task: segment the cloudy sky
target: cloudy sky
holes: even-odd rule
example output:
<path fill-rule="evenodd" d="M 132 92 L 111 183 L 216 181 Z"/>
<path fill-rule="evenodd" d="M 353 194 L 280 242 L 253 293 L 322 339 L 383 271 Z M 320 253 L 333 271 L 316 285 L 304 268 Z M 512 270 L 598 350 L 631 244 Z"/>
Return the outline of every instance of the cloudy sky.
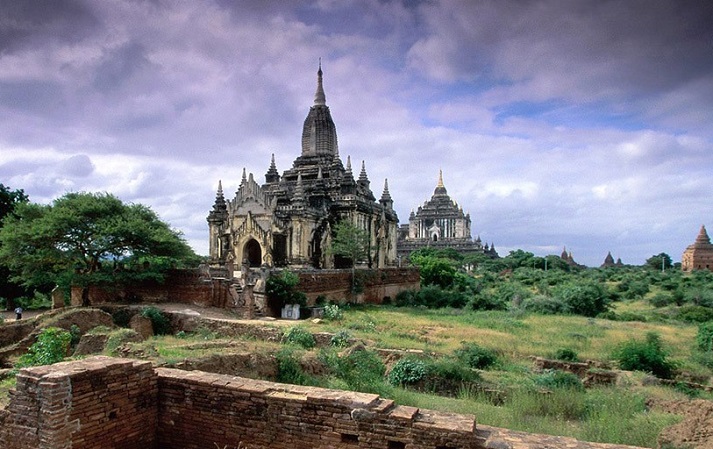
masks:
<path fill-rule="evenodd" d="M 46 203 L 69 191 L 108 191 L 127 201 L 147 204 L 184 235 L 198 253 L 207 254 L 207 217 L 220 179 L 229 198 L 238 187 L 243 166 L 262 182 L 273 152 L 281 172 L 299 155 L 302 124 L 315 96 L 317 62 L 321 56 L 327 100 L 337 127 L 341 156 L 364 161 L 377 198 L 386 177 L 402 224 L 412 210 L 432 195 L 441 168 L 449 194 L 471 214 L 473 234 L 495 244 L 501 256 L 518 247 L 540 255 L 560 253 L 565 245 L 578 262 L 597 267 L 609 251 L 626 263 L 639 264 L 663 250 L 677 260 L 703 224 L 713 225 L 713 2 L 668 0 L 586 1 L 552 0 L 393 1 L 365 0 L 278 1 L 182 0 L 0 0 L 0 184 L 25 190 L 32 201 Z"/>

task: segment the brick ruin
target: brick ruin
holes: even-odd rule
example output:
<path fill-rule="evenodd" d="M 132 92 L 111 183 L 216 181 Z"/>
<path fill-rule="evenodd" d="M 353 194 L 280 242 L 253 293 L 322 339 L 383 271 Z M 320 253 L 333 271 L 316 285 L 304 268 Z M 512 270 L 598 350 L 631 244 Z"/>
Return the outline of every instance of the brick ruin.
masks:
<path fill-rule="evenodd" d="M 240 277 L 232 278 L 223 273 L 205 268 L 193 270 L 171 270 L 163 283 L 147 282 L 120 288 L 106 288 L 92 285 L 89 289 L 89 305 L 95 306 L 104 304 L 133 302 L 158 304 L 172 302 L 230 309 L 243 318 L 255 318 L 263 316 L 279 316 L 279 312 L 269 306 L 265 293 L 265 283 L 268 276 L 280 270 L 252 269 L 245 267 Z M 340 270 L 317 270 L 309 269 L 292 271 L 300 277 L 297 289 L 307 294 L 309 304 L 314 304 L 319 298 L 338 303 L 348 302 L 355 303 L 380 304 L 386 300 L 393 299 L 400 291 L 420 289 L 420 276 L 417 268 L 385 268 L 379 269 Z M 71 296 L 71 305 L 83 305 L 82 288 L 74 287 Z M 359 287 L 359 293 L 352 292 L 353 281 L 353 275 Z"/>
<path fill-rule="evenodd" d="M 267 449 L 322 448 L 345 449 L 362 448 L 395 449 L 544 448 L 553 447 L 614 449 L 626 446 L 580 442 L 571 438 L 530 434 L 477 425 L 474 416 L 445 413 L 398 405 L 377 395 L 282 384 L 232 376 L 154 367 L 149 362 L 98 356 L 86 359 L 20 370 L 8 408 L 0 411 L 0 447 L 7 449 L 119 448 L 124 449 L 154 448 L 169 449 Z"/>

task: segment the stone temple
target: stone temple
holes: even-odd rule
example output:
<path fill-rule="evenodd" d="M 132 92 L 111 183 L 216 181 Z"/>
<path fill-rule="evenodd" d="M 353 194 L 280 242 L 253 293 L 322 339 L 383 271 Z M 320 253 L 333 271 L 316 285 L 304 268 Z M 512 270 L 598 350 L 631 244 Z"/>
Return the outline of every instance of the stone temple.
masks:
<path fill-rule="evenodd" d="M 248 265 L 252 267 L 343 268 L 351 262 L 329 254 L 333 226 L 344 219 L 367 232 L 370 248 L 367 263 L 370 268 L 381 268 L 396 265 L 397 218 L 386 180 L 381 198 L 377 201 L 371 189 L 364 162 L 358 177 L 354 176 L 349 156 L 345 167 L 339 155 L 336 128 L 327 105 L 323 84 L 321 64 L 317 74 L 317 88 L 314 101 L 305 120 L 301 140 L 301 155 L 295 159 L 291 168 L 279 174 L 273 156 L 263 184 L 257 182 L 252 173 L 247 176 L 244 168 L 240 185 L 233 199 L 226 201 L 220 181 L 214 205 L 207 218 L 209 225 L 209 254 L 211 267 L 226 267 L 230 274 L 240 266 Z"/>
<path fill-rule="evenodd" d="M 479 237 L 472 239 L 470 214 L 464 213 L 463 208 L 450 198 L 444 185 L 442 171 L 439 171 L 439 179 L 431 199 L 427 201 L 415 211 L 411 212 L 408 224 L 401 225 L 399 230 L 398 249 L 398 256 L 403 259 L 407 258 L 410 253 L 416 250 L 429 247 L 436 249 L 452 248 L 464 255 L 481 253 L 494 257 L 499 257 L 493 245 L 483 244 Z"/>
<path fill-rule="evenodd" d="M 695 242 L 687 247 L 682 256 L 682 263 L 681 267 L 682 271 L 705 270 L 713 271 L 713 246 L 707 233 L 705 226 L 701 226 L 701 228 Z"/>

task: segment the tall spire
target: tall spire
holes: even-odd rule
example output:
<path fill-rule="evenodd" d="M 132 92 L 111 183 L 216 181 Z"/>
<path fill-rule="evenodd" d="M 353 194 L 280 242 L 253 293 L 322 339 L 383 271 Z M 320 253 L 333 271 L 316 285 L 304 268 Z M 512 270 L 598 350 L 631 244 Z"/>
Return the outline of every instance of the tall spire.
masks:
<path fill-rule="evenodd" d="M 279 182 L 280 176 L 278 171 L 277 170 L 275 162 L 275 159 L 274 152 L 271 157 L 271 161 L 270 166 L 265 176 L 267 184 L 268 183 L 272 183 Z"/>
<path fill-rule="evenodd" d="M 224 196 L 222 186 L 222 182 L 223 181 L 219 180 L 218 188 L 216 194 L 216 198 L 212 210 L 209 214 L 208 219 L 209 222 L 219 222 L 227 217 L 227 205 Z"/>
<path fill-rule="evenodd" d="M 383 192 L 382 193 L 380 200 L 379 200 L 381 204 L 390 209 L 392 208 L 393 204 L 393 200 L 390 194 L 388 186 L 388 179 L 385 179 Z"/>
<path fill-rule="evenodd" d="M 317 73 L 318 77 L 317 84 L 317 89 L 315 94 L 315 98 L 314 105 L 317 106 L 326 106 L 326 98 L 323 87 L 323 81 L 322 77 L 323 73 L 321 67 L 321 58 L 319 58 L 319 68 Z"/>
<path fill-rule="evenodd" d="M 699 233 L 696 239 L 696 243 L 711 244 L 710 239 L 707 233 L 706 229 L 704 225 L 702 225 L 700 229 Z"/>
<path fill-rule="evenodd" d="M 443 182 L 443 178 L 442 169 L 439 169 L 439 176 L 437 186 L 434 192 L 434 195 L 447 195 L 447 191 L 445 187 Z"/>

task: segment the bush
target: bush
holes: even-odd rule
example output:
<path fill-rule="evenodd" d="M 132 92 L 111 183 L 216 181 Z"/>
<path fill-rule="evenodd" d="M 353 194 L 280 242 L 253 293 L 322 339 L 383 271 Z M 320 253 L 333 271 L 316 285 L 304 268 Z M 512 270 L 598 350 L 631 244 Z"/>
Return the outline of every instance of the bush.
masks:
<path fill-rule="evenodd" d="M 69 349 L 72 337 L 69 331 L 55 327 L 50 327 L 42 330 L 38 337 L 36 342 L 31 346 L 26 354 L 21 356 L 15 367 L 23 367 L 53 364 L 62 361 L 67 354 Z"/>
<path fill-rule="evenodd" d="M 604 312 L 608 309 L 609 301 L 609 294 L 605 287 L 598 283 L 594 282 L 582 282 L 576 283 L 566 284 L 557 289 L 554 296 L 561 300 L 567 306 L 568 312 L 589 317 L 595 317 L 599 314 Z"/>
<path fill-rule="evenodd" d="M 700 325 L 698 331 L 696 341 L 698 349 L 703 352 L 713 352 L 713 322 L 709 322 Z"/>
<path fill-rule="evenodd" d="M 268 277 L 266 284 L 266 293 L 268 297 L 278 302 L 281 308 L 287 304 L 298 304 L 301 306 L 307 306 L 307 296 L 302 292 L 297 290 L 296 286 L 299 282 L 299 278 L 296 274 L 289 271 L 283 271 L 281 275 Z"/>
<path fill-rule="evenodd" d="M 311 333 L 304 328 L 299 326 L 296 326 L 291 328 L 283 335 L 282 340 L 285 343 L 292 344 L 300 346 L 305 349 L 313 348 L 316 344 L 314 337 Z"/>
<path fill-rule="evenodd" d="M 476 344 L 472 343 L 469 344 L 463 343 L 461 348 L 457 349 L 455 352 L 456 358 L 467 366 L 476 369 L 485 369 L 494 365 L 498 362 L 498 357 L 496 352 L 490 349 L 482 347 Z"/>
<path fill-rule="evenodd" d="M 343 312 L 337 304 L 326 304 L 324 308 L 323 318 L 332 321 L 339 321 L 343 319 Z"/>
<path fill-rule="evenodd" d="M 645 341 L 630 340 L 622 344 L 614 353 L 614 357 L 619 363 L 619 367 L 624 370 L 639 371 L 649 372 L 660 378 L 669 379 L 673 376 L 675 365 L 671 362 L 666 360 L 667 354 L 662 345 L 659 335 L 653 332 L 649 332 L 646 336 Z"/>
<path fill-rule="evenodd" d="M 676 302 L 673 294 L 667 292 L 665 293 L 659 293 L 655 295 L 649 299 L 650 304 L 657 308 L 664 307 L 675 303 Z"/>
<path fill-rule="evenodd" d="M 539 386 L 550 389 L 562 388 L 580 390 L 584 389 L 582 382 L 576 374 L 554 369 L 556 370 L 546 370 L 542 373 L 537 375 L 533 378 L 534 383 Z"/>
<path fill-rule="evenodd" d="M 555 314 L 564 314 L 568 313 L 569 309 L 568 307 L 561 299 L 549 296 L 541 295 L 537 295 L 524 299 L 520 306 L 523 309 L 529 312 L 548 315 Z"/>
<path fill-rule="evenodd" d="M 167 335 L 171 333 L 170 321 L 168 317 L 162 311 L 153 306 L 142 309 L 141 314 L 142 316 L 151 319 L 153 331 L 155 335 Z"/>
<path fill-rule="evenodd" d="M 412 358 L 403 358 L 396 362 L 388 375 L 388 380 L 391 385 L 398 386 L 405 386 L 414 384 L 425 378 L 427 372 L 426 365 L 423 361 Z"/>
<path fill-rule="evenodd" d="M 348 331 L 344 330 L 339 330 L 330 340 L 330 346 L 337 347 L 347 347 L 352 337 Z"/>
<path fill-rule="evenodd" d="M 676 318 L 682 321 L 693 323 L 702 323 L 713 320 L 713 309 L 701 306 L 695 305 L 687 305 L 679 308 Z"/>
<path fill-rule="evenodd" d="M 557 360 L 575 362 L 579 361 L 577 352 L 572 349 L 568 348 L 560 348 L 555 352 L 554 357 Z"/>
<path fill-rule="evenodd" d="M 309 385 L 313 383 L 311 378 L 306 374 L 304 372 L 293 350 L 286 348 L 284 348 L 276 354 L 278 365 L 277 381 L 279 382 L 300 385 Z"/>
<path fill-rule="evenodd" d="M 528 422 L 537 417 L 551 417 L 563 421 L 568 421 L 579 420 L 585 418 L 588 412 L 586 400 L 586 392 L 574 390 L 567 388 L 557 388 L 548 393 L 544 393 L 527 389 L 517 389 L 508 395 L 507 402 L 512 410 L 516 419 L 522 422 Z"/>
<path fill-rule="evenodd" d="M 347 356 L 337 358 L 336 364 L 333 368 L 335 375 L 346 383 L 349 389 L 362 392 L 381 393 L 383 389 L 383 378 L 386 367 L 383 362 L 376 352 L 368 350 L 358 350 L 350 352 Z"/>
<path fill-rule="evenodd" d="M 80 328 L 75 324 L 71 324 L 70 329 L 71 338 L 70 345 L 71 347 L 75 347 L 79 342 L 81 338 L 82 334 L 82 332 Z"/>

